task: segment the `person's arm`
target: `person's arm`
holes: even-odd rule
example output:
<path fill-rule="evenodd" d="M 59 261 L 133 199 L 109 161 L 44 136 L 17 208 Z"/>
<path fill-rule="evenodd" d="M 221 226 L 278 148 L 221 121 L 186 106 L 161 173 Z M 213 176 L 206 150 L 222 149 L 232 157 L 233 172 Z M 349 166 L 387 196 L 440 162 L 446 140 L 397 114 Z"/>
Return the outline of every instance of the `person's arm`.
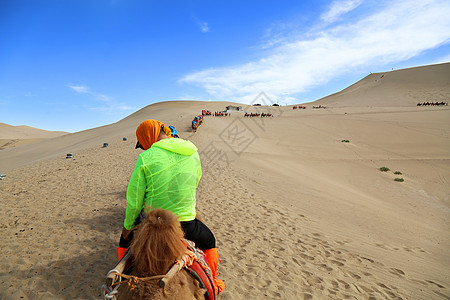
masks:
<path fill-rule="evenodd" d="M 146 180 L 144 170 L 144 163 L 141 154 L 136 163 L 135 168 L 132 174 L 128 185 L 126 197 L 127 197 L 127 202 L 126 213 L 124 223 L 124 238 L 126 239 L 125 235 L 129 236 L 129 231 L 131 231 L 134 226 L 135 221 L 141 211 L 143 207 L 143 202 L 145 197 L 146 187 Z"/>
<path fill-rule="evenodd" d="M 133 230 L 133 228 L 129 230 L 127 230 L 124 226 L 122 232 L 122 237 L 127 241 L 131 240 L 130 239 L 130 236 Z"/>

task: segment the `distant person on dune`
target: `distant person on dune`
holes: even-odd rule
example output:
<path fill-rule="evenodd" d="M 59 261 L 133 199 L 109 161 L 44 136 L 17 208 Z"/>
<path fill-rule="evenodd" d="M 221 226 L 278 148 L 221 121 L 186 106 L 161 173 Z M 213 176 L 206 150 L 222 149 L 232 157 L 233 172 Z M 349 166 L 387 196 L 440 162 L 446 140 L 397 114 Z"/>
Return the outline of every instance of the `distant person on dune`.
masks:
<path fill-rule="evenodd" d="M 163 209 L 171 211 L 177 216 L 187 239 L 193 241 L 205 254 L 212 273 L 215 286 L 216 294 L 222 291 L 225 285 L 221 280 L 216 279 L 219 256 L 217 251 L 215 237 L 209 228 L 196 218 L 196 190 L 202 174 L 200 158 L 196 147 L 192 142 L 179 138 L 168 138 L 165 128 L 170 129 L 161 122 L 156 120 L 146 120 L 138 126 L 136 133 L 138 140 L 136 147 L 146 150 L 139 155 L 127 189 L 127 204 L 124 225 L 118 249 L 119 257 L 124 254 L 132 239 L 134 227 L 139 223 L 143 212 L 155 209 Z"/>

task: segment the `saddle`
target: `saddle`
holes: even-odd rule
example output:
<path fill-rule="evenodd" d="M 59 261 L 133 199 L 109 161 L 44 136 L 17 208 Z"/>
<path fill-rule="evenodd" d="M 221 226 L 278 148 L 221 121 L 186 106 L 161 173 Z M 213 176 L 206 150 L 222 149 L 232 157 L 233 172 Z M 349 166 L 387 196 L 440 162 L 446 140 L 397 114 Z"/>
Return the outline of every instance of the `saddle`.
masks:
<path fill-rule="evenodd" d="M 199 283 L 200 287 L 206 289 L 205 298 L 207 300 L 214 300 L 216 299 L 215 295 L 213 279 L 211 270 L 207 262 L 206 257 L 203 251 L 199 249 L 195 246 L 195 243 L 189 240 L 185 240 L 189 249 L 194 252 L 197 258 L 192 265 L 186 267 L 189 272 Z"/>

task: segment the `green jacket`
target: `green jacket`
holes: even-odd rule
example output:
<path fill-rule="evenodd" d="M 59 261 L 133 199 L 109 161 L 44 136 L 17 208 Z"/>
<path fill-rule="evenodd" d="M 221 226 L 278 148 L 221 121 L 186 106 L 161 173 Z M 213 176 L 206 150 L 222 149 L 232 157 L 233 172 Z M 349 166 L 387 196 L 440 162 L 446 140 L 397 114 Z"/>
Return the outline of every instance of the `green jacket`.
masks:
<path fill-rule="evenodd" d="M 129 182 L 127 190 L 127 203 L 124 227 L 129 230 L 135 226 L 135 220 L 143 209 L 148 210 L 159 208 L 171 211 L 178 216 L 180 221 L 190 221 L 195 219 L 196 215 L 196 190 L 200 179 L 202 175 L 200 159 L 196 146 L 192 142 L 177 138 L 167 138 L 159 141 L 153 144 L 151 148 L 140 154 L 137 161 Z"/>

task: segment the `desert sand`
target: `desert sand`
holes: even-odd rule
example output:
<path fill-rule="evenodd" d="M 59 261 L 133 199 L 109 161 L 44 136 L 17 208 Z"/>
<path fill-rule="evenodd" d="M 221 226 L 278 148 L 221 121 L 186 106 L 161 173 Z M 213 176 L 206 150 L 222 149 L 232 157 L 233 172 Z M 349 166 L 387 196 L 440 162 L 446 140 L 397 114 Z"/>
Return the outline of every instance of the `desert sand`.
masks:
<path fill-rule="evenodd" d="M 359 89 L 347 90 L 306 105 L 307 109 L 294 110 L 291 106 L 281 107 L 240 105 L 248 112 L 271 112 L 273 118 L 244 118 L 242 112 L 232 112 L 230 117 L 206 117 L 196 133 L 190 131 L 190 121 L 204 109 L 213 111 L 222 110 L 232 102 L 173 101 L 153 104 L 114 124 L 0 151 L 0 172 L 8 176 L 0 182 L 0 237 L 2 241 L 0 269 L 0 299 L 99 299 L 104 275 L 118 263 L 116 249 L 122 227 L 126 204 L 125 191 L 140 150 L 135 150 L 135 127 L 144 120 L 153 117 L 176 127 L 180 136 L 197 144 L 202 161 L 203 173 L 197 195 L 197 207 L 202 219 L 215 233 L 222 262 L 219 266 L 219 277 L 225 281 L 227 287 L 217 299 L 450 299 L 450 110 L 448 106 L 416 107 L 420 99 L 450 101 L 449 76 L 442 80 L 441 75 L 450 74 L 450 64 L 386 72 L 381 84 L 373 84 L 374 78 L 383 74 L 373 74 L 357 83 Z M 414 78 L 431 76 L 433 67 L 439 72 L 438 81 L 409 85 Z M 377 90 L 380 95 L 390 94 L 389 99 L 377 100 Z M 312 109 L 313 105 L 325 105 L 327 109 Z M 73 153 L 74 159 L 66 159 L 66 153 Z M 391 171 L 381 172 L 380 167 L 388 167 Z M 426 97 L 415 92 L 426 91 Z"/>
<path fill-rule="evenodd" d="M 0 150 L 19 146 L 33 143 L 56 137 L 68 134 L 68 132 L 56 131 L 48 131 L 27 126 L 22 125 L 18 126 L 14 126 L 3 123 L 0 123 Z"/>

